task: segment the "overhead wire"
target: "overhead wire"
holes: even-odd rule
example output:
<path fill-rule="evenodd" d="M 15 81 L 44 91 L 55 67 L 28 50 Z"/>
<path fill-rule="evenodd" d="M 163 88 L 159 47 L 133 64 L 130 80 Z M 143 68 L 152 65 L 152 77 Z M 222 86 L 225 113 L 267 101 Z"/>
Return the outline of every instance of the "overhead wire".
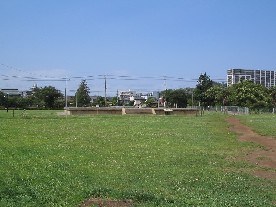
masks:
<path fill-rule="evenodd" d="M 150 81 L 163 81 L 163 90 L 167 88 L 168 82 L 173 82 L 192 83 L 196 83 L 198 79 L 191 78 L 187 78 L 176 76 L 161 75 L 155 76 L 142 76 L 124 75 L 102 74 L 96 75 L 98 74 L 91 74 L 83 76 L 70 76 L 66 77 L 58 76 L 42 75 L 37 73 L 31 72 L 14 67 L 6 64 L 0 63 L 0 80 L 9 81 L 16 80 L 16 81 L 39 82 L 67 82 L 83 80 L 92 81 L 97 82 L 97 80 L 105 80 L 104 86 L 105 90 L 96 90 L 102 92 L 106 90 L 107 93 L 114 92 L 114 88 L 128 88 L 133 88 L 137 85 L 137 81 L 143 81 L 142 84 L 147 85 L 146 83 L 151 84 Z M 129 83 L 127 86 L 120 86 L 121 81 L 136 82 L 130 87 L 129 87 Z M 144 91 L 160 90 L 160 87 L 155 87 L 151 85 Z M 222 82 L 226 82 L 226 78 L 215 78 L 214 81 Z M 97 83 L 96 87 L 97 88 L 102 88 L 101 83 Z M 108 84 L 112 84 L 114 85 L 109 85 L 113 90 L 107 88 Z M 157 83 L 154 85 L 158 85 L 158 82 Z M 7 71 L 4 73 L 2 72 Z"/>

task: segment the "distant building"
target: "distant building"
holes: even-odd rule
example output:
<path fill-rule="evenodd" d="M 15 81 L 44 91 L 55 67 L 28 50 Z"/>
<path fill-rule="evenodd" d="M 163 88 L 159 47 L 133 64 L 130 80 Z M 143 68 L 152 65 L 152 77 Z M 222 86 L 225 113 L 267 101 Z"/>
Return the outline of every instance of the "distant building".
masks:
<path fill-rule="evenodd" d="M 140 93 L 136 93 L 136 91 L 132 91 L 131 90 L 127 91 L 121 91 L 118 95 L 119 100 L 122 105 L 127 105 L 131 103 L 129 102 L 133 102 L 133 105 L 138 107 L 142 106 L 149 97 L 153 97 L 156 100 L 160 99 L 159 98 L 159 92 L 145 93 L 147 94 Z"/>
<path fill-rule="evenodd" d="M 3 93 L 8 95 L 9 96 L 23 96 L 23 92 L 21 92 L 17 89 L 1 89 L 0 91 Z"/>
<path fill-rule="evenodd" d="M 132 101 L 134 101 L 134 98 L 133 98 L 136 94 L 136 92 L 134 91 L 128 90 L 130 91 L 121 91 L 118 96 L 119 100 L 122 105 L 127 105 Z"/>
<path fill-rule="evenodd" d="M 260 70 L 242 69 L 231 69 L 227 70 L 227 86 L 231 86 L 231 85 L 239 83 L 243 80 L 250 80 L 257 84 L 260 84 L 264 86 L 265 87 L 271 87 L 276 86 L 276 71 L 264 70 Z"/>
<path fill-rule="evenodd" d="M 8 95 L 8 96 L 13 97 L 17 96 L 18 97 L 25 97 L 31 95 L 32 95 L 32 91 L 21 91 L 18 89 L 0 89 L 0 93 L 1 92 Z"/>
<path fill-rule="evenodd" d="M 136 107 L 140 107 L 145 103 L 146 99 L 144 97 L 138 96 L 133 96 L 135 97 L 131 97 L 131 101 L 134 101 L 134 104 L 132 104 Z"/>

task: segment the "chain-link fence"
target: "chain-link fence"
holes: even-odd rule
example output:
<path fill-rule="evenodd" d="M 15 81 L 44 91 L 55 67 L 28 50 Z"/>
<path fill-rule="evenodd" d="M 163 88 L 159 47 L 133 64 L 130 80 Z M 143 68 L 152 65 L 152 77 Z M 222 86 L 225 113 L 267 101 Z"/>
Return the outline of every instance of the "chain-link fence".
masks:
<path fill-rule="evenodd" d="M 230 106 L 216 106 L 212 107 L 207 107 L 206 110 L 212 111 L 216 111 L 231 114 L 243 114 L 264 113 L 271 113 L 275 114 L 276 112 L 276 108 L 263 108 L 256 110 L 249 110 L 249 108 L 248 107 Z"/>

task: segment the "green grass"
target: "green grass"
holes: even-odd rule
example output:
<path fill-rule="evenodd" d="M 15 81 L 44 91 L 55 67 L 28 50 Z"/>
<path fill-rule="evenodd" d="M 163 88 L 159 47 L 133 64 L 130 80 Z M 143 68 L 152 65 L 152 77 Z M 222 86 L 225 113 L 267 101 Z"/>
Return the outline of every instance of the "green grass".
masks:
<path fill-rule="evenodd" d="M 276 138 L 276 129 L 275 125 L 276 121 L 276 115 L 267 113 L 268 114 L 256 114 L 241 116 L 239 117 L 243 123 L 244 123 L 252 128 L 259 134 L 266 136 L 271 136 Z"/>
<path fill-rule="evenodd" d="M 234 134 L 229 132 L 225 120 L 225 116 L 220 114 L 206 114 L 202 117 L 188 116 L 70 116 L 57 116 L 55 111 L 26 111 L 22 116 L 22 111 L 15 111 L 15 116 L 10 112 L 0 111 L 0 206 L 77 206 L 83 201 L 90 196 L 114 199 L 132 199 L 136 206 L 272 206 L 276 198 L 274 190 L 276 186 L 275 182 L 257 178 L 242 172 L 238 169 L 252 169 L 252 165 L 230 159 L 251 148 L 250 144 L 238 142 Z"/>

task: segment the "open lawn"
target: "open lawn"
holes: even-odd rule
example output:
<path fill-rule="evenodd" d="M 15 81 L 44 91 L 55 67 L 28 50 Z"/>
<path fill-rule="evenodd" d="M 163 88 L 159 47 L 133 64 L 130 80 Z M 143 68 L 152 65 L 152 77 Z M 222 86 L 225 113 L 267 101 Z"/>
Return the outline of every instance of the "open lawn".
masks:
<path fill-rule="evenodd" d="M 276 122 L 276 114 L 268 113 L 264 114 L 254 114 L 242 116 L 240 118 L 242 121 L 244 123 L 252 128 L 258 133 L 262 135 L 269 136 L 273 136 L 276 140 L 276 126 L 275 128 Z"/>
<path fill-rule="evenodd" d="M 131 199 L 135 206 L 264 206 L 275 206 L 276 196 L 275 192 L 276 186 L 275 181 L 258 178 L 245 172 L 257 167 L 235 158 L 242 156 L 257 145 L 238 141 L 236 135 L 229 131 L 228 125 L 225 120 L 226 116 L 218 113 L 207 113 L 203 116 L 172 116 L 130 115 L 122 116 L 118 115 L 86 116 L 58 116 L 56 111 L 15 111 L 15 117 L 12 116 L 12 111 L 0 111 L 0 206 L 70 206 L 74 207 L 78 206 L 85 200 L 91 197 L 118 200 Z"/>

